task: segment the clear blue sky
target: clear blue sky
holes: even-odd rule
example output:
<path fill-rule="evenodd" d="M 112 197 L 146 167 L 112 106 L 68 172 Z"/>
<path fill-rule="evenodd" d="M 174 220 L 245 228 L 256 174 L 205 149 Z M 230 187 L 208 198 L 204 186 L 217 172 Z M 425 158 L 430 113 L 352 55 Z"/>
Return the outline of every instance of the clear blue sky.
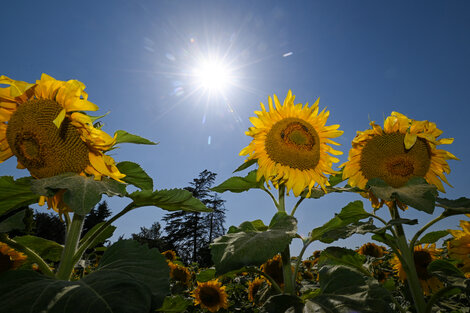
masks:
<path fill-rule="evenodd" d="M 99 113 L 111 112 L 104 120 L 104 130 L 111 134 L 120 128 L 161 143 L 157 146 L 124 145 L 113 155 L 117 161 L 129 160 L 139 163 L 153 177 L 157 189 L 184 187 L 204 169 L 218 173 L 217 184 L 231 176 L 231 172 L 245 159 L 237 153 L 251 141 L 244 133 L 251 124 L 248 118 L 275 92 L 282 100 L 290 88 L 300 103 L 312 103 L 320 96 L 320 108 L 327 106 L 331 114 L 327 125 L 340 124 L 345 133 L 339 138 L 344 162 L 356 131 L 368 128 L 369 119 L 380 122 L 394 110 L 416 119 L 434 121 L 444 132 L 443 137 L 455 137 L 454 144 L 444 147 L 462 160 L 449 162 L 453 172 L 447 177 L 455 188 L 447 187 L 446 197 L 468 196 L 470 157 L 468 122 L 470 94 L 470 1 L 125 1 L 9 1 L 2 4 L 0 23 L 2 27 L 2 47 L 0 51 L 0 73 L 15 79 L 33 82 L 44 72 L 60 80 L 77 79 L 85 83 L 90 100 L 100 107 Z M 188 76 L 199 59 L 209 53 L 218 55 L 231 65 L 236 81 L 221 95 L 210 96 L 195 87 L 195 79 Z M 268 223 L 275 209 L 261 190 L 239 194 L 222 194 L 227 210 L 227 226 L 259 218 Z M 351 200 L 357 200 L 360 196 L 340 194 L 304 202 L 297 212 L 300 233 L 306 235 L 313 228 L 322 225 Z M 121 219 L 114 237 L 130 234 L 161 219 L 165 212 L 157 208 L 141 208 Z M 15 170 L 16 159 L 12 158 L 0 166 L 0 175 L 27 176 L 27 171 Z M 353 247 L 368 241 L 368 237 L 357 236 L 337 244 Z M 112 198 L 109 202 L 111 210 L 116 213 L 128 203 L 124 200 Z M 403 216 L 427 221 L 430 217 L 409 209 Z M 454 218 L 437 225 L 446 228 L 456 228 L 459 218 Z M 307 253 L 325 246 L 315 243 Z"/>

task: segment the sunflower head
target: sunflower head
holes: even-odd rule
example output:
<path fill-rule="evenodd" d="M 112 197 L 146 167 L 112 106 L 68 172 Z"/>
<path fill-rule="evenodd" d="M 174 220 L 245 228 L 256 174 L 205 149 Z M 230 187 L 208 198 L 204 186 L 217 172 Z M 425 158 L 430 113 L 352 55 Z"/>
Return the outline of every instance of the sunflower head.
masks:
<path fill-rule="evenodd" d="M 414 247 L 414 262 L 418 277 L 420 281 L 421 286 L 425 295 L 428 295 L 440 289 L 443 285 L 441 281 L 436 277 L 432 276 L 427 270 L 428 265 L 434 260 L 438 259 L 441 250 L 435 248 L 435 244 L 430 245 L 426 244 L 424 247 L 420 245 Z M 393 268 L 398 274 L 399 279 L 403 282 L 407 279 L 406 273 L 401 263 L 396 255 L 395 255 L 391 262 L 393 264 Z"/>
<path fill-rule="evenodd" d="M 317 263 L 313 260 L 307 259 L 308 260 L 303 260 L 302 263 L 307 270 L 309 270 Z"/>
<path fill-rule="evenodd" d="M 0 273 L 4 272 L 8 270 L 13 270 L 17 268 L 23 264 L 27 258 L 24 254 L 15 250 L 6 244 L 2 242 L 0 242 Z"/>
<path fill-rule="evenodd" d="M 172 250 L 167 250 L 161 253 L 166 259 L 167 260 L 172 262 L 176 260 L 176 252 Z"/>
<path fill-rule="evenodd" d="M 203 308 L 207 309 L 211 312 L 216 312 L 222 308 L 227 309 L 228 305 L 227 294 L 225 290 L 226 287 L 221 284 L 217 279 L 201 283 L 199 281 L 197 288 L 191 293 L 194 298 L 194 304 L 199 305 Z"/>
<path fill-rule="evenodd" d="M 256 277 L 253 281 L 251 281 L 249 282 L 248 287 L 248 300 L 253 303 L 255 303 L 256 296 L 261 287 L 265 282 L 265 279 Z"/>
<path fill-rule="evenodd" d="M 368 181 L 373 178 L 380 178 L 392 187 L 399 188 L 403 186 L 413 177 L 422 177 L 429 183 L 435 185 L 440 191 L 445 192 L 442 181 L 449 184 L 443 173 L 450 173 L 450 168 L 447 162 L 448 158 L 458 160 L 454 155 L 444 150 L 436 149 L 437 145 L 453 143 L 453 139 L 437 139 L 443 132 L 436 127 L 436 124 L 428 121 L 417 121 L 397 112 L 392 112 L 391 116 L 386 118 L 383 128 L 374 122 L 370 123 L 371 129 L 358 133 L 352 142 L 352 148 L 349 152 L 348 161 L 341 165 L 343 169 L 343 179 L 349 179 L 349 184 L 364 189 Z"/>
<path fill-rule="evenodd" d="M 470 275 L 470 221 L 460 220 L 460 226 L 463 230 L 448 230 L 454 238 L 450 240 L 447 244 L 449 257 L 456 260 L 459 260 L 460 263 L 458 264 L 460 268 L 466 275 Z M 470 217 L 470 214 L 466 216 Z"/>
<path fill-rule="evenodd" d="M 282 268 L 283 264 L 282 260 L 281 255 L 277 254 L 273 258 L 268 260 L 263 264 L 261 266 L 261 271 L 273 278 L 274 281 L 282 288 L 284 281 L 283 270 Z"/>
<path fill-rule="evenodd" d="M 85 175 L 94 175 L 96 179 L 107 176 L 119 181 L 126 175 L 119 172 L 112 158 L 103 153 L 114 146 L 116 140 L 101 130 L 93 126 L 93 120 L 82 111 L 97 111 L 98 107 L 87 100 L 84 84 L 76 80 L 59 81 L 43 73 L 41 79 L 32 84 L 20 81 L 16 81 L 5 76 L 0 76 L 0 84 L 6 84 L 10 87 L 0 88 L 0 163 L 13 156 L 17 156 L 18 168 L 27 168 L 34 178 L 45 178 L 69 172 Z M 57 194 L 53 197 L 43 197 L 39 200 L 42 205 L 47 200 L 49 208 L 59 211 L 68 211 L 62 200 L 62 194 Z"/>
<path fill-rule="evenodd" d="M 167 262 L 170 269 L 170 277 L 176 281 L 184 285 L 190 285 L 191 277 L 191 273 L 187 267 L 183 266 L 171 262 Z"/>
<path fill-rule="evenodd" d="M 258 164 L 257 180 L 259 181 L 263 176 L 266 181 L 271 181 L 275 186 L 285 184 L 287 191 L 293 190 L 296 197 L 307 187 L 310 192 L 315 184 L 320 185 L 325 191 L 325 186 L 329 184 L 325 174 L 338 173 L 332 169 L 333 162 L 338 162 L 338 159 L 327 154 L 339 155 L 343 153 L 334 149 L 327 144 L 338 144 L 329 139 L 340 136 L 343 132 L 338 130 L 339 125 L 325 126 L 329 112 L 324 110 L 319 113 L 318 100 L 311 106 L 294 103 L 295 96 L 289 91 L 282 106 L 275 94 L 274 100 L 269 96 L 269 111 L 266 110 L 265 105 L 261 103 L 261 110 L 254 113 L 258 116 L 250 118 L 253 125 L 245 134 L 254 138 L 248 146 L 241 150 L 240 155 L 248 155 L 246 161 L 256 159 Z"/>
<path fill-rule="evenodd" d="M 386 251 L 385 247 L 376 245 L 377 244 L 371 243 L 366 243 L 359 248 L 358 253 L 362 255 L 370 256 L 375 258 L 379 258 L 383 257 L 386 252 Z"/>

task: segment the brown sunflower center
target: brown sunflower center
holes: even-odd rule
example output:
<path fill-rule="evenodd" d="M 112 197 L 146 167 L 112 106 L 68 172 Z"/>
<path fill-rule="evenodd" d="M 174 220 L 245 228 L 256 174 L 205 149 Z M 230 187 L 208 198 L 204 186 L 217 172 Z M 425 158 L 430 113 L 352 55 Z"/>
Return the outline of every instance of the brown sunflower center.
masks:
<path fill-rule="evenodd" d="M 0 273 L 1 273 L 13 268 L 14 263 L 11 259 L 9 255 L 4 254 L 0 253 Z"/>
<path fill-rule="evenodd" d="M 173 276 L 175 280 L 182 282 L 186 282 L 188 279 L 188 273 L 182 268 L 175 268 L 173 271 Z"/>
<path fill-rule="evenodd" d="M 199 295 L 201 302 L 202 303 L 208 307 L 213 307 L 219 305 L 221 302 L 221 297 L 219 293 L 219 290 L 212 287 L 202 287 L 199 293 Z"/>
<path fill-rule="evenodd" d="M 375 178 L 381 178 L 389 185 L 396 188 L 404 186 L 411 177 L 424 177 L 430 168 L 431 159 L 429 146 L 424 139 L 418 138 L 412 149 L 405 149 L 404 141 L 405 135 L 400 133 L 392 133 L 374 137 L 364 146 L 361 156 L 360 166 L 363 174 L 368 180 Z"/>
<path fill-rule="evenodd" d="M 361 247 L 360 252 L 364 255 L 371 256 L 377 258 L 379 258 L 383 256 L 383 252 L 381 248 L 378 246 L 374 244 L 366 244 L 365 246 Z"/>
<path fill-rule="evenodd" d="M 266 138 L 265 144 L 266 152 L 272 160 L 285 166 L 302 170 L 315 169 L 320 159 L 320 140 L 318 134 L 312 125 L 301 119 L 297 118 L 285 118 L 273 125 Z"/>
<path fill-rule="evenodd" d="M 16 156 L 21 164 L 29 170 L 32 176 L 39 178 L 51 177 L 62 173 L 69 172 L 81 173 L 89 163 L 88 154 L 88 147 L 80 138 L 79 132 L 70 122 L 67 117 L 58 129 L 53 122 L 62 108 L 56 101 L 45 99 L 39 100 L 31 100 L 19 106 L 17 110 L 11 117 L 8 123 L 6 134 L 8 143 L 12 151 Z"/>
<path fill-rule="evenodd" d="M 419 279 L 424 280 L 431 278 L 431 276 L 428 272 L 427 269 L 428 265 L 433 261 L 432 257 L 430 253 L 426 251 L 415 251 L 414 254 L 414 261 L 417 272 Z"/>

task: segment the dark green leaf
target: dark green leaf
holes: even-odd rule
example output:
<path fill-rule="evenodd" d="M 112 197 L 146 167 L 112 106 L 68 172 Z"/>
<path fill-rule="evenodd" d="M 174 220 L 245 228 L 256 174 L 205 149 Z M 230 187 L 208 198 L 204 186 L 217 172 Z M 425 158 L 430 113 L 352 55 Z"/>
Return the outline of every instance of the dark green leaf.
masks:
<path fill-rule="evenodd" d="M 117 132 L 116 130 L 115 137 L 117 134 L 116 140 L 116 144 L 123 143 L 146 144 L 149 145 L 154 145 L 158 144 L 149 140 L 136 135 L 134 135 L 122 130 L 118 130 Z"/>
<path fill-rule="evenodd" d="M 343 176 L 343 171 L 342 169 L 339 173 L 332 175 L 329 176 L 328 179 L 329 182 L 331 187 L 333 187 L 340 183 L 344 181 Z"/>
<path fill-rule="evenodd" d="M 233 172 L 233 173 L 238 172 L 250 167 L 256 163 L 257 163 L 257 159 L 253 159 L 249 160 L 245 162 L 241 165 L 234 171 Z"/>
<path fill-rule="evenodd" d="M 114 232 L 116 228 L 115 226 L 111 225 L 107 226 L 105 230 L 104 230 L 88 245 L 87 249 L 93 248 L 94 247 L 99 244 L 104 242 L 113 235 Z M 87 232 L 80 241 L 80 245 L 84 242 L 96 232 L 100 227 L 106 223 L 107 222 L 100 222 Z"/>
<path fill-rule="evenodd" d="M 256 220 L 251 222 L 248 221 L 244 222 L 237 227 L 235 226 L 230 226 L 230 227 L 227 233 L 229 234 L 231 233 L 244 232 L 265 231 L 269 228 L 265 225 L 262 220 Z"/>
<path fill-rule="evenodd" d="M 381 179 L 375 178 L 368 181 L 367 185 L 376 197 L 387 201 L 398 200 L 405 204 L 415 208 L 416 209 L 431 214 L 433 213 L 437 196 L 437 187 L 427 183 L 425 179 L 421 177 L 415 177 L 410 179 L 405 186 L 398 188 L 391 187 Z"/>
<path fill-rule="evenodd" d="M 435 260 L 429 264 L 427 269 L 429 273 L 438 277 L 442 281 L 446 282 L 448 284 L 459 288 L 463 290 L 467 289 L 470 293 L 470 281 L 464 277 L 464 273 L 450 262 L 446 260 Z"/>
<path fill-rule="evenodd" d="M 336 247 L 329 247 L 322 251 L 319 261 L 319 265 L 322 266 L 326 264 L 335 265 L 343 265 L 354 268 L 361 272 L 367 276 L 371 276 L 367 269 L 363 266 L 366 260 L 365 256 L 359 254 L 352 250 L 346 248 Z"/>
<path fill-rule="evenodd" d="M 328 231 L 323 234 L 319 240 L 325 243 L 331 243 L 339 239 L 345 239 L 350 237 L 355 234 L 364 234 L 373 232 L 377 230 L 377 227 L 373 223 L 373 219 L 371 218 L 366 222 L 356 222 L 339 227 Z"/>
<path fill-rule="evenodd" d="M 100 180 L 96 180 L 92 177 L 86 177 L 73 173 L 66 173 L 57 176 L 35 180 L 32 184 L 32 189 L 39 194 L 46 196 L 48 196 L 60 189 L 68 189 L 64 194 L 63 199 L 73 212 L 80 215 L 87 215 L 95 205 L 101 200 L 102 194 L 107 194 L 108 196 L 112 196 L 116 195 L 123 196 L 126 194 L 125 185 L 114 180 L 104 177 Z"/>
<path fill-rule="evenodd" d="M 441 215 L 448 216 L 463 214 L 470 214 L 470 199 L 463 197 L 460 198 L 455 200 L 451 200 L 444 198 L 437 198 L 437 202 L 440 206 L 444 208 L 446 210 Z"/>
<path fill-rule="evenodd" d="M 63 281 L 43 276 L 33 271 L 9 271 L 0 275 L 0 306 L 4 312 L 24 313 L 28 312 L 69 313 L 97 312 L 108 313 L 136 313 L 149 312 L 161 306 L 164 298 L 169 292 L 169 271 L 164 258 L 156 249 L 151 249 L 129 240 L 124 240 L 116 243 L 107 250 L 101 260 L 98 270 L 77 281 Z"/>
<path fill-rule="evenodd" d="M 164 300 L 163 304 L 161 308 L 157 310 L 157 312 L 174 313 L 180 312 L 184 312 L 188 306 L 192 304 L 192 300 L 186 299 L 180 295 L 173 295 L 171 296 L 167 296 Z"/>
<path fill-rule="evenodd" d="M 429 244 L 437 242 L 440 239 L 448 235 L 450 233 L 446 230 L 439 230 L 441 231 L 436 231 L 430 232 L 424 235 L 417 243 L 417 245 L 424 244 Z"/>
<path fill-rule="evenodd" d="M 39 195 L 35 193 L 31 190 L 31 183 L 34 179 L 30 177 L 26 177 L 18 179 L 15 181 L 12 176 L 0 176 L 0 216 L 14 209 L 32 204 L 37 203 L 39 199 Z"/>
<path fill-rule="evenodd" d="M 380 233 L 377 233 L 371 236 L 372 239 L 390 246 L 390 244 L 396 244 L 396 239 L 392 236 L 384 232 Z"/>
<path fill-rule="evenodd" d="M 44 259 L 56 262 L 60 260 L 62 254 L 63 246 L 59 244 L 54 241 L 49 240 L 39 237 L 28 235 L 24 236 L 18 236 L 13 238 L 13 240 L 33 250 Z"/>
<path fill-rule="evenodd" d="M 208 208 L 199 200 L 193 197 L 192 193 L 187 190 L 181 189 L 172 189 L 168 190 L 157 190 L 153 192 L 149 190 L 137 191 L 129 195 L 129 196 L 135 203 L 137 207 L 148 206 L 154 206 L 159 207 L 165 210 L 172 211 L 181 210 L 191 212 L 211 212 L 213 209 Z"/>
<path fill-rule="evenodd" d="M 211 280 L 215 278 L 215 276 L 216 270 L 211 268 L 200 271 L 196 276 L 196 280 L 199 282 L 206 282 Z"/>
<path fill-rule="evenodd" d="M 264 179 L 262 177 L 259 182 L 256 179 L 257 174 L 257 170 L 250 171 L 245 177 L 240 177 L 236 176 L 228 179 L 219 185 L 215 187 L 211 188 L 211 190 L 220 193 L 227 191 L 238 193 L 242 192 L 247 191 L 254 188 L 263 188 L 264 183 Z"/>
<path fill-rule="evenodd" d="M 120 172 L 126 175 L 122 180 L 139 188 L 143 190 L 153 190 L 153 179 L 142 169 L 140 165 L 129 161 L 125 161 L 119 163 L 116 165 Z"/>
<path fill-rule="evenodd" d="M 23 230 L 25 229 L 25 225 L 23 220 L 25 216 L 25 210 L 23 210 L 9 217 L 0 223 L 0 232 L 9 232 L 13 230 Z"/>
<path fill-rule="evenodd" d="M 304 305 L 302 300 L 298 297 L 290 295 L 276 295 L 270 297 L 262 307 L 259 313 L 283 313 L 287 312 L 292 313 L 302 313 Z"/>
<path fill-rule="evenodd" d="M 283 212 L 280 212 L 275 215 L 266 231 L 260 231 L 247 226 L 249 224 L 242 224 L 239 228 L 245 229 L 245 231 L 237 231 L 217 238 L 211 246 L 212 258 L 215 264 L 217 274 L 221 274 L 247 266 L 252 265 L 258 266 L 276 254 L 283 251 L 290 243 L 292 239 L 296 236 L 297 226 L 295 218 L 290 216 Z"/>

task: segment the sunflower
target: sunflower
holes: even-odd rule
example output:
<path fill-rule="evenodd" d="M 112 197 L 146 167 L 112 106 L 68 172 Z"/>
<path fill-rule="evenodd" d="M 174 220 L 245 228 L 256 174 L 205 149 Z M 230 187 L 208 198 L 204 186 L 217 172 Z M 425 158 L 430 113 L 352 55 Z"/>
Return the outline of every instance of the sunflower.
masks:
<path fill-rule="evenodd" d="M 105 175 L 119 181 L 125 176 L 116 167 L 113 159 L 103 153 L 114 146 L 116 139 L 110 136 L 100 129 L 93 126 L 93 120 L 82 111 L 97 111 L 98 107 L 87 100 L 84 84 L 76 80 L 59 81 L 43 73 L 41 79 L 32 84 L 20 81 L 16 81 L 5 76 L 0 76 L 0 84 L 5 84 L 10 86 L 5 88 L 0 88 L 0 163 L 15 155 L 18 162 L 18 168 L 26 168 L 34 178 L 45 178 L 68 172 L 77 173 L 83 175 L 94 175 L 96 180 Z M 59 192 L 53 197 L 41 197 L 38 204 L 42 205 L 47 201 L 49 207 L 60 213 L 70 211 L 62 200 L 63 192 Z"/>
<path fill-rule="evenodd" d="M 225 290 L 226 287 L 221 284 L 217 279 L 201 283 L 199 281 L 197 288 L 191 293 L 194 298 L 194 304 L 199 305 L 203 308 L 207 309 L 211 312 L 216 312 L 222 308 L 227 309 L 228 305 L 227 294 Z"/>
<path fill-rule="evenodd" d="M 161 253 L 164 257 L 165 257 L 167 261 L 171 261 L 171 262 L 176 260 L 176 252 L 172 250 L 167 250 Z"/>
<path fill-rule="evenodd" d="M 268 260 L 263 264 L 260 266 L 261 271 L 269 276 L 282 288 L 284 284 L 283 265 L 281 255 L 277 254 L 273 258 Z"/>
<path fill-rule="evenodd" d="M 448 256 L 461 262 L 459 265 L 461 270 L 468 276 L 470 275 L 470 221 L 460 220 L 460 226 L 463 230 L 448 230 L 454 238 L 448 242 Z M 470 217 L 470 213 L 466 216 Z"/>
<path fill-rule="evenodd" d="M 285 184 L 287 191 L 293 190 L 296 197 L 307 187 L 310 193 L 315 184 L 319 184 L 324 191 L 329 184 L 325 174 L 338 173 L 332 169 L 332 162 L 340 162 L 337 158 L 333 157 L 328 154 L 339 155 L 343 153 L 334 149 L 327 144 L 339 145 L 330 139 L 340 136 L 343 132 L 338 130 L 339 125 L 324 126 L 330 113 L 324 109 L 319 113 L 318 100 L 311 106 L 294 103 L 295 96 L 289 91 L 282 106 L 276 95 L 274 95 L 275 108 L 272 100 L 269 96 L 269 113 L 261 102 L 261 111 L 254 112 L 258 117 L 249 118 L 253 125 L 245 134 L 254 138 L 248 146 L 241 150 L 240 155 L 248 155 L 247 161 L 255 159 L 258 164 L 257 180 L 259 181 L 263 176 L 266 181 L 271 181 L 274 185 Z"/>
<path fill-rule="evenodd" d="M 441 250 L 435 248 L 435 244 L 431 245 L 427 244 L 424 246 L 414 246 L 414 261 L 418 277 L 422 288 L 425 295 L 428 295 L 438 290 L 443 287 L 442 282 L 436 277 L 432 276 L 427 270 L 428 265 L 433 261 L 437 259 L 439 254 L 440 254 Z M 401 263 L 396 255 L 391 261 L 394 270 L 398 272 L 398 278 L 403 282 L 407 279 L 406 273 Z"/>
<path fill-rule="evenodd" d="M 191 273 L 187 267 L 183 266 L 171 262 L 167 262 L 170 269 L 170 277 L 174 279 L 176 281 L 189 286 L 191 278 Z"/>
<path fill-rule="evenodd" d="M 254 280 L 249 282 L 248 287 L 248 299 L 250 302 L 255 303 L 256 296 L 261 287 L 265 281 L 265 279 L 261 278 L 255 278 Z"/>
<path fill-rule="evenodd" d="M 372 128 L 362 132 L 358 132 L 352 143 L 352 148 L 349 152 L 348 161 L 341 165 L 343 169 L 343 179 L 349 179 L 349 184 L 364 189 L 369 179 L 378 178 L 383 180 L 389 185 L 395 188 L 403 187 L 412 177 L 423 177 L 427 182 L 436 186 L 440 191 L 445 192 L 442 181 L 450 185 L 444 175 L 450 173 L 450 168 L 446 160 L 450 159 L 459 160 L 454 155 L 444 150 L 436 149 L 437 145 L 453 143 L 453 138 L 436 139 L 443 133 L 436 126 L 436 124 L 428 121 L 417 121 L 397 112 L 392 112 L 391 116 L 386 118 L 383 129 L 372 121 L 370 124 Z M 379 207 L 377 202 L 375 207 Z"/>
<path fill-rule="evenodd" d="M 2 242 L 0 242 L 0 273 L 4 272 L 11 269 L 12 270 L 17 268 L 24 263 L 27 258 L 24 254 L 15 250 L 6 244 Z"/>
<path fill-rule="evenodd" d="M 374 257 L 375 258 L 379 258 L 383 257 L 386 252 L 386 248 L 382 246 L 379 246 L 373 243 L 367 243 L 363 245 L 358 249 L 358 253 L 362 255 Z"/>

